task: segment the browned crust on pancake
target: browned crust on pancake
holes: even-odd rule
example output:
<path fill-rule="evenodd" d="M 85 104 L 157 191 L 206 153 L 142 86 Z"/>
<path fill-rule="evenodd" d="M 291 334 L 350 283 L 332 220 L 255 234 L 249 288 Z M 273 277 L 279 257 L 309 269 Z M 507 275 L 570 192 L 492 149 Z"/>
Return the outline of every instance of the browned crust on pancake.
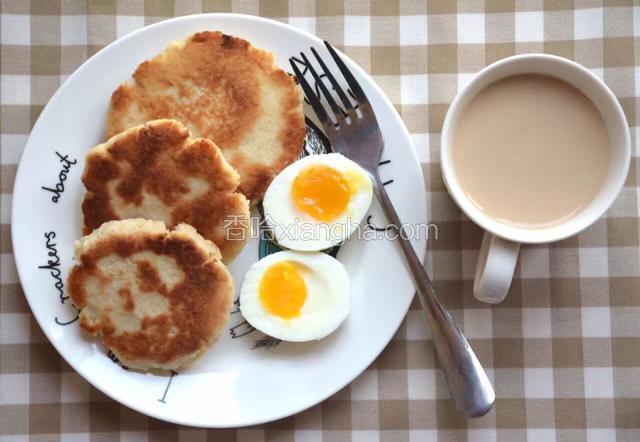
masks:
<path fill-rule="evenodd" d="M 195 227 L 200 234 L 218 245 L 225 262 L 229 262 L 241 251 L 249 236 L 249 205 L 247 199 L 236 191 L 239 181 L 238 175 L 225 160 L 215 143 L 204 138 L 189 139 L 189 131 L 179 122 L 172 120 L 157 120 L 128 130 L 112 138 L 108 142 L 89 151 L 82 180 L 87 190 L 82 206 L 84 217 L 84 233 L 88 234 L 106 221 L 121 219 L 116 208 L 118 204 L 141 206 L 144 195 L 153 195 L 161 200 L 171 213 L 170 226 L 187 223 Z M 197 178 L 207 183 L 208 189 L 202 195 L 188 200 L 187 178 Z M 116 198 L 108 188 L 115 181 L 119 182 L 115 188 Z M 152 214 L 136 213 L 139 217 L 153 218 Z"/>
<path fill-rule="evenodd" d="M 80 309 L 80 326 L 86 332 L 100 337 L 105 346 L 112 350 L 123 363 L 129 367 L 146 369 L 151 368 L 175 369 L 194 358 L 212 345 L 219 337 L 228 319 L 232 301 L 234 288 L 232 278 L 223 263 L 209 251 L 204 249 L 191 237 L 177 230 L 155 233 L 133 230 L 105 236 L 76 257 L 78 264 L 71 270 L 68 280 L 69 293 L 75 306 Z M 168 299 L 169 311 L 153 316 L 138 316 L 140 327 L 134 331 L 120 331 L 118 319 L 111 316 L 111 310 L 94 301 L 91 297 L 108 296 L 105 288 L 113 282 L 112 277 L 100 271 L 97 264 L 102 258 L 114 255 L 125 261 L 137 252 L 151 252 L 156 255 L 173 258 L 185 276 L 171 290 L 166 287 L 153 263 L 144 260 L 138 261 L 136 282 L 141 292 L 138 296 L 146 296 L 144 292 L 155 292 Z M 132 288 L 127 286 L 118 290 L 114 303 L 121 302 L 124 311 L 133 312 L 136 300 L 131 292 Z M 98 286 L 92 285 L 94 292 L 87 293 L 88 281 L 91 277 L 98 281 Z M 85 313 L 88 307 L 93 311 L 90 319 Z"/>
<path fill-rule="evenodd" d="M 124 83 L 113 92 L 107 123 L 107 138 L 133 126 L 152 119 L 173 118 L 186 124 L 194 135 L 211 139 L 220 146 L 226 158 L 241 176 L 240 191 L 254 203 L 261 199 L 272 179 L 285 167 L 293 162 L 300 156 L 304 141 L 305 127 L 300 91 L 293 78 L 275 65 L 272 54 L 254 47 L 246 40 L 216 32 L 205 31 L 194 34 L 179 45 L 171 45 L 161 54 L 140 64 L 133 75 L 134 83 Z M 240 144 L 253 126 L 261 111 L 260 87 L 276 88 L 280 94 L 280 112 L 277 118 L 282 124 L 279 133 L 275 134 L 269 154 L 241 151 Z M 196 87 L 204 93 L 193 92 Z"/>

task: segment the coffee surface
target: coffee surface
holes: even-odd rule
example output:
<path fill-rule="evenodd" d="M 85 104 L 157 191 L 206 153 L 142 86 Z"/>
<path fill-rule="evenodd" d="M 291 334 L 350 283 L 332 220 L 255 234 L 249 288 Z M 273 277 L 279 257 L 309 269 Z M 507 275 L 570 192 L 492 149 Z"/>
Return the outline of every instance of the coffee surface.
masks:
<path fill-rule="evenodd" d="M 508 77 L 491 84 L 477 95 L 466 105 L 453 129 L 452 153 L 454 172 L 465 193 L 481 211 L 499 222 L 517 227 L 540 228 L 552 226 L 570 218 L 590 203 L 600 190 L 606 177 L 609 163 L 608 135 L 602 116 L 590 99 L 568 83 L 545 75 L 527 74 Z"/>

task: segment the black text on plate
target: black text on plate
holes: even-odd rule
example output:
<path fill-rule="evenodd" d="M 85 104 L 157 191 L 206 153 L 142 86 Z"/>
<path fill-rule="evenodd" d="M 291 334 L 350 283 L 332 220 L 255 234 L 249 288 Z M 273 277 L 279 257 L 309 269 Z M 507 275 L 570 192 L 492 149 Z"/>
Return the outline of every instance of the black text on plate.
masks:
<path fill-rule="evenodd" d="M 63 155 L 56 150 L 56 154 L 58 158 L 60 163 L 62 163 L 62 168 L 58 175 L 58 181 L 55 186 L 51 187 L 42 186 L 41 188 L 46 191 L 52 193 L 51 198 L 52 202 L 58 203 L 60 196 L 64 192 L 65 188 L 64 183 L 66 180 L 71 167 L 77 163 L 77 159 L 69 159 L 69 155 Z"/>
<path fill-rule="evenodd" d="M 64 292 L 64 283 L 61 277 L 60 260 L 57 249 L 57 245 L 55 241 L 56 235 L 54 231 L 44 232 L 44 236 L 46 240 L 47 260 L 46 264 L 38 266 L 39 269 L 48 270 L 53 280 L 54 287 L 62 304 L 66 304 L 66 301 L 70 299 Z M 54 319 L 58 325 L 68 325 L 79 319 L 79 314 L 77 311 L 75 316 L 68 320 L 61 320 L 56 316 Z"/>

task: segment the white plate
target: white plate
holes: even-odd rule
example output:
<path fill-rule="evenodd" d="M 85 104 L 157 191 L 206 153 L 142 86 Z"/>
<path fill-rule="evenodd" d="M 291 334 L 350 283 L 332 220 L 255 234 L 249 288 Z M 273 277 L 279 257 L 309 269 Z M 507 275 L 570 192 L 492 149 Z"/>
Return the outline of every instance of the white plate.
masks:
<path fill-rule="evenodd" d="M 84 190 L 80 180 L 86 151 L 103 140 L 105 118 L 111 93 L 121 82 L 128 80 L 138 64 L 162 51 L 169 43 L 201 30 L 218 30 L 247 39 L 259 47 L 273 52 L 279 66 L 289 70 L 288 58 L 312 46 L 323 49 L 320 39 L 287 25 L 257 17 L 229 14 L 209 14 L 178 18 L 158 23 L 135 32 L 111 44 L 82 65 L 55 94 L 42 113 L 32 132 L 20 162 L 13 195 L 12 232 L 15 258 L 23 288 L 34 315 L 50 341 L 71 366 L 98 389 L 125 405 L 154 417 L 181 424 L 208 427 L 232 427 L 262 423 L 291 415 L 320 402 L 348 384 L 369 365 L 388 343 L 404 317 L 415 291 L 397 245 L 388 240 L 350 240 L 339 252 L 338 259 L 344 263 L 352 279 L 352 313 L 338 331 L 320 342 L 304 344 L 282 343 L 276 347 L 252 349 L 262 335 L 256 331 L 235 339 L 227 332 L 219 343 L 191 367 L 172 377 L 146 374 L 125 370 L 109 358 L 104 348 L 94 340 L 83 336 L 77 322 L 60 325 L 74 318 L 75 312 L 61 287 L 73 262 L 73 242 L 81 236 L 81 202 Z M 387 188 L 404 223 L 416 224 L 427 222 L 426 194 L 420 166 L 406 129 L 392 105 L 368 75 L 351 61 L 347 62 L 370 99 L 382 128 L 386 143 L 383 160 L 391 160 L 380 169 L 384 179 L 393 181 Z M 230 266 L 237 286 L 248 266 L 258 258 L 258 243 L 255 239 Z M 236 335 L 248 330 L 238 312 L 231 316 L 229 328 L 235 327 Z M 381 226 L 383 222 L 379 206 L 371 208 L 372 222 Z M 424 235 L 414 245 L 420 257 L 425 258 L 426 242 Z M 62 173 L 64 190 L 58 195 L 41 187 L 56 188 Z M 66 167 L 56 152 L 77 163 Z"/>

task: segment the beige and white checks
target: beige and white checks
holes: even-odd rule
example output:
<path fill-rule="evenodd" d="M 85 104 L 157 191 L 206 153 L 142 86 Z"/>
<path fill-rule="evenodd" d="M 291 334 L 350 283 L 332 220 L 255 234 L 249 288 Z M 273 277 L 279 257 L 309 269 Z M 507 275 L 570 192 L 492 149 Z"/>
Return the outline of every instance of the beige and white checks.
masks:
<path fill-rule="evenodd" d="M 259 1 L 250 0 L 1 1 L 1 158 L 0 422 L 0 439 L 7 441 L 45 440 L 94 441 L 134 440 L 139 441 L 449 441 L 640 441 L 640 195 L 638 184 L 640 145 L 640 4 L 632 0 L 449 0 Z M 10 234 L 11 196 L 16 167 L 30 130 L 45 104 L 64 79 L 99 48 L 140 27 L 169 17 L 202 12 L 239 12 L 275 18 L 319 35 L 341 48 L 373 76 L 399 110 L 410 131 L 423 166 L 432 220 L 439 228 L 439 237 L 431 241 L 427 264 L 442 298 L 462 327 L 494 383 L 497 394 L 496 408 L 482 419 L 467 421 L 455 414 L 416 303 L 384 353 L 354 383 L 325 402 L 301 414 L 263 426 L 234 430 L 205 430 L 180 427 L 153 420 L 117 404 L 96 391 L 66 365 L 44 337 L 26 305 L 14 267 Z M 502 57 L 523 52 L 549 52 L 573 59 L 603 78 L 620 100 L 631 127 L 633 151 L 630 173 L 623 191 L 606 217 L 578 236 L 549 246 L 523 247 L 515 281 L 505 303 L 492 307 L 475 301 L 471 293 L 473 269 L 482 232 L 462 215 L 445 192 L 439 166 L 440 129 L 447 108 L 457 91 L 482 67 Z"/>

